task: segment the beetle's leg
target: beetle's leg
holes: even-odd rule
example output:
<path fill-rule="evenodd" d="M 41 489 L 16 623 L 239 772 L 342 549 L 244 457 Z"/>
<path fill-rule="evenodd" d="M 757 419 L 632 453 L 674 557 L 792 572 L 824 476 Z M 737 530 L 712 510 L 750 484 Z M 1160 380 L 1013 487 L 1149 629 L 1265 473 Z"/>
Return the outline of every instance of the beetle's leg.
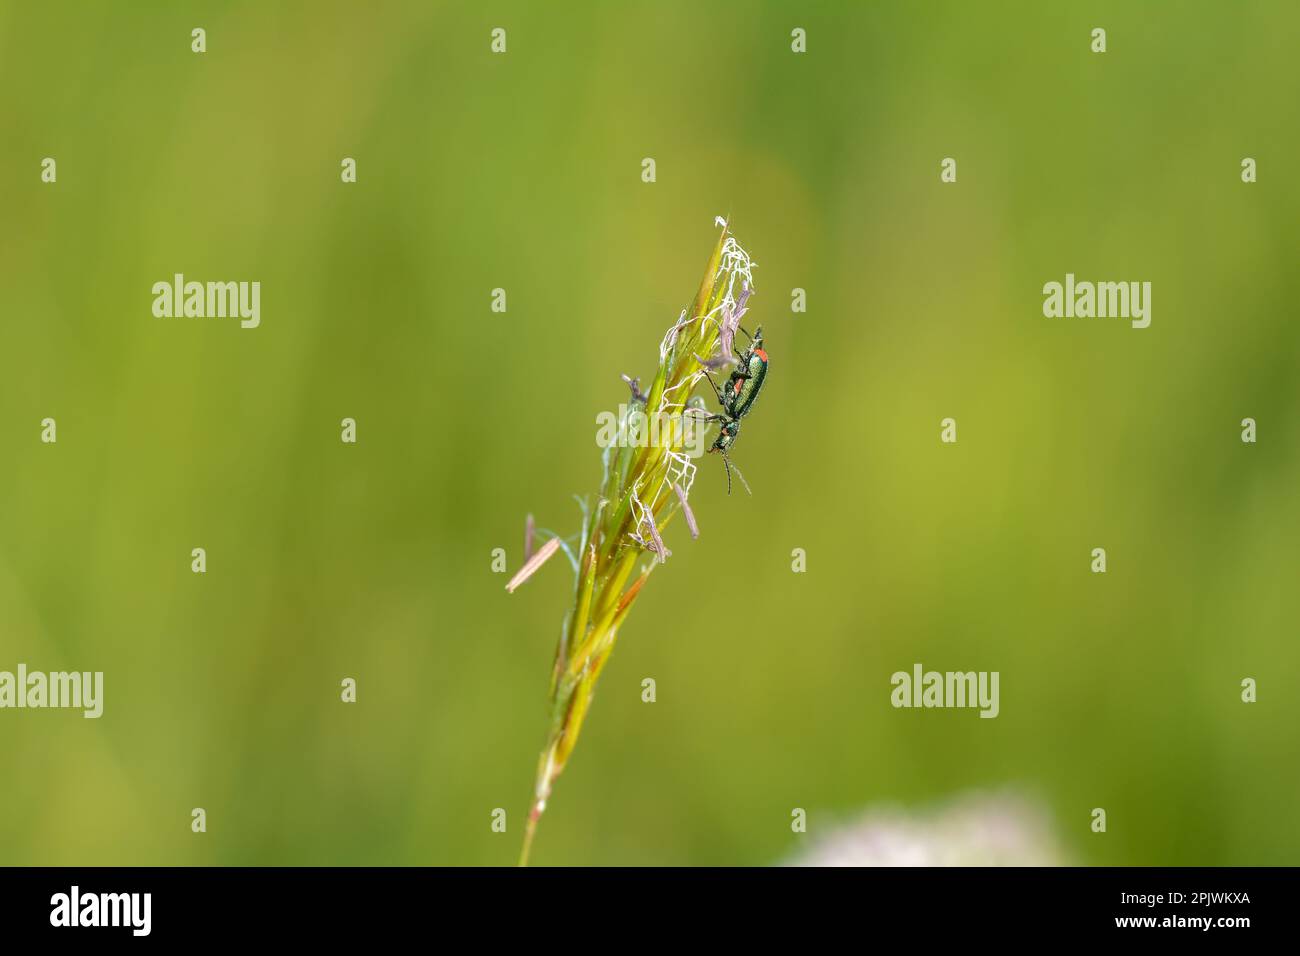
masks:
<path fill-rule="evenodd" d="M 689 408 L 682 411 L 682 417 L 685 418 L 688 412 L 694 412 L 691 416 L 691 420 L 702 425 L 717 422 L 726 422 L 731 420 L 730 416 L 725 414 L 709 413 L 705 409 Z"/>
<path fill-rule="evenodd" d="M 702 409 L 689 409 L 689 411 L 694 411 L 703 413 L 700 417 L 692 416 L 695 421 L 706 424 L 718 421 L 730 421 L 730 416 L 724 414 L 710 413 L 704 413 Z"/>
<path fill-rule="evenodd" d="M 747 372 L 750 360 L 754 354 L 755 350 L 754 344 L 752 344 L 743 352 L 733 346 L 733 353 L 735 354 L 738 365 L 738 369 L 742 369 L 746 371 L 739 373 L 748 377 Z"/>
<path fill-rule="evenodd" d="M 709 373 L 707 369 L 702 369 L 705 375 L 708 379 L 720 403 L 725 410 L 726 407 L 726 400 L 722 391 Z"/>

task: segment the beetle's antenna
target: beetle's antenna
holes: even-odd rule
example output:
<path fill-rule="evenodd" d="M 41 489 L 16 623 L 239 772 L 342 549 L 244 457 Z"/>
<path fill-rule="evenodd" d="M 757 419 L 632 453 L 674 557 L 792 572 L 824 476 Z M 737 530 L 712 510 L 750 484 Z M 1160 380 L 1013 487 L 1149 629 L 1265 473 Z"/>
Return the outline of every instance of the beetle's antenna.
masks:
<path fill-rule="evenodd" d="M 736 476 L 745 487 L 745 492 L 750 498 L 754 498 L 754 493 L 749 490 L 749 481 L 745 481 L 745 472 L 741 472 L 740 467 L 733 465 L 724 450 L 723 457 L 723 462 L 727 463 L 727 494 L 731 494 L 731 472 L 732 468 L 736 468 Z"/>

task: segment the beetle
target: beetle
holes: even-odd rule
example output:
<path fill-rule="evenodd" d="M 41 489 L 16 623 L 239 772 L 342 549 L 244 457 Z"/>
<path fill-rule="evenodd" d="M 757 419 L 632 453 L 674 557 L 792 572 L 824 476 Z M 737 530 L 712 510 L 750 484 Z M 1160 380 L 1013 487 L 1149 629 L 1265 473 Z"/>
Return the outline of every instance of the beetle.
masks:
<path fill-rule="evenodd" d="M 738 363 L 723 388 L 719 388 L 707 369 L 703 370 L 714 390 L 723 409 L 723 414 L 711 414 L 701 420 L 705 422 L 721 421 L 720 431 L 708 452 L 721 452 L 727 472 L 729 495 L 731 490 L 731 466 L 727 452 L 738 436 L 741 420 L 748 414 L 761 391 L 765 381 L 769 363 L 767 353 L 763 347 L 762 327 L 758 326 L 745 353 L 737 352 Z"/>

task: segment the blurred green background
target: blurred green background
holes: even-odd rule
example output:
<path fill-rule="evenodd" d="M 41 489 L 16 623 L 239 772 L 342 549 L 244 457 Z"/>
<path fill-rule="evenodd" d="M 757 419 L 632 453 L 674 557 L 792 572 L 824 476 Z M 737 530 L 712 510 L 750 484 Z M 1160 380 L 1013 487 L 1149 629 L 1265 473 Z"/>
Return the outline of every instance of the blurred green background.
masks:
<path fill-rule="evenodd" d="M 525 513 L 568 533 L 600 476 L 594 417 L 626 396 L 618 374 L 650 375 L 659 338 L 695 292 L 722 213 L 759 264 L 749 318 L 764 325 L 772 362 L 766 391 L 734 451 L 755 494 L 727 496 L 721 461 L 705 458 L 692 500 L 703 534 L 693 543 L 674 526 L 670 566 L 655 575 L 622 633 L 579 747 L 542 823 L 533 861 L 544 864 L 769 864 L 871 805 L 925 806 L 972 790 L 1013 786 L 1043 798 L 1073 859 L 1095 864 L 1276 864 L 1300 862 L 1300 651 L 1297 646 L 1300 443 L 1296 252 L 1300 229 L 1300 71 L 1293 50 L 1300 14 L 1293 3 L 652 3 L 0 3 L 0 668 L 104 670 L 106 714 L 96 722 L 69 711 L 0 711 L 0 864 L 501 864 L 514 862 L 544 723 L 547 673 L 572 580 L 559 559 L 511 597 L 489 564 L 499 546 L 519 565 Z M 891 709 L 889 674 L 912 666 L 1001 672 L 1001 715 Z M 1152 281 L 1153 324 L 1043 318 L 1041 287 L 1069 271 L 1083 279 Z M 189 278 L 262 282 L 262 323 L 152 318 L 150 285 L 179 271 Z M 1089 573 L 1091 548 L 1108 549 L 1108 574 Z M 808 809 L 809 834 L 790 832 L 791 807 Z M 338 701 L 343 676 L 359 680 L 357 704 Z M 490 29 L 508 29 L 508 53 L 490 53 Z M 1108 53 L 1089 52 L 1092 27 L 1108 29 Z M 1259 161 L 1259 183 L 1239 181 L 1243 156 Z M 1108 833 L 1089 832 L 1091 808 L 1107 808 Z M 190 808 L 207 809 L 208 833 L 190 833 Z M 191 548 L 207 548 L 208 573 L 190 573 Z M 958 159 L 958 183 L 939 183 L 944 156 Z M 44 417 L 58 419 L 57 445 L 38 441 Z M 358 183 L 340 183 L 342 157 L 357 158 Z M 960 441 L 941 445 L 938 423 L 951 415 Z M 345 416 L 359 421 L 355 447 L 338 439 Z M 1244 416 L 1259 421 L 1257 445 L 1238 438 Z M 42 157 L 57 158 L 58 183 L 40 182 Z M 1259 681 L 1259 703 L 1240 703 L 1245 676 Z M 490 831 L 494 807 L 508 809 L 508 834 Z M 807 549 L 808 573 L 791 573 L 792 548 Z M 194 26 L 206 28 L 208 53 L 189 51 Z M 507 289 L 508 313 L 489 311 L 494 287 Z M 641 703 L 642 678 L 658 680 L 658 702 Z M 791 314 L 793 287 L 807 289 L 808 312 Z M 640 182 L 642 157 L 657 160 L 657 183 Z M 795 26 L 807 29 L 808 53 L 790 52 Z"/>

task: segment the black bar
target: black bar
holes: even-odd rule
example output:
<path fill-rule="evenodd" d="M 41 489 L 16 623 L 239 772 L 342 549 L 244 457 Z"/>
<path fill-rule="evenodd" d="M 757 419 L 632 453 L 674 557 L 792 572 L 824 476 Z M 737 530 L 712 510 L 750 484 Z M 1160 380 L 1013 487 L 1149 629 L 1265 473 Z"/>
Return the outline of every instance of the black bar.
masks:
<path fill-rule="evenodd" d="M 775 930 L 848 933 L 848 940 L 882 940 L 901 933 L 930 944 L 936 939 L 964 939 L 973 943 L 1052 938 L 1125 939 L 1178 947 L 1205 938 L 1228 946 L 1246 938 L 1293 936 L 1292 909 L 1297 884 L 1296 869 L 1067 868 L 1055 869 L 567 869 L 107 868 L 0 869 L 0 919 L 8 942 L 76 940 L 80 945 L 128 941 L 228 943 L 281 940 L 332 945 L 413 936 L 452 942 L 447 930 L 472 931 L 484 942 L 508 938 L 543 946 L 548 939 L 585 938 L 596 944 L 615 944 L 619 930 L 638 936 L 682 932 L 691 940 L 764 941 Z M 51 925 L 72 922 L 73 886 L 79 906 L 76 921 L 117 921 L 117 926 Z"/>

